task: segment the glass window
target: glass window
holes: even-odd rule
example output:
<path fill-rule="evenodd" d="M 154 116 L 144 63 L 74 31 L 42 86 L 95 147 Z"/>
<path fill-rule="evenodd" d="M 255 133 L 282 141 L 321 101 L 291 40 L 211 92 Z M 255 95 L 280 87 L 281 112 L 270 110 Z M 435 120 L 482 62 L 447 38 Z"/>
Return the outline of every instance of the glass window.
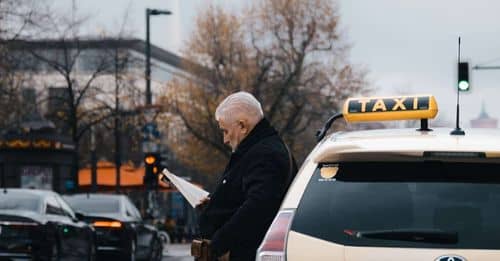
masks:
<path fill-rule="evenodd" d="M 50 196 L 46 197 L 46 214 L 57 215 L 65 215 L 64 211 L 62 209 L 54 196 Z"/>
<path fill-rule="evenodd" d="M 51 167 L 39 166 L 21 166 L 20 171 L 21 184 L 21 188 L 28 188 L 37 189 L 52 190 L 53 172 Z"/>
<path fill-rule="evenodd" d="M 500 200 L 500 164 L 423 162 L 405 162 L 381 163 L 359 162 L 357 163 L 341 163 L 334 167 L 324 164 L 317 169 L 309 182 L 297 210 L 291 230 L 341 244 L 355 246 L 442 248 L 479 249 L 500 249 L 500 222 L 500 209 L 497 204 Z M 321 170 L 325 168 L 334 169 L 338 167 L 336 175 Z"/>
<path fill-rule="evenodd" d="M 139 220 L 141 220 L 141 216 L 140 213 L 133 203 L 131 202 L 129 198 L 126 197 L 125 199 L 125 203 L 127 211 L 128 212 L 135 218 Z"/>
<path fill-rule="evenodd" d="M 37 212 L 40 212 L 41 202 L 40 198 L 33 195 L 24 195 L 19 193 L 15 193 L 11 191 L 7 193 L 0 192 L 0 210 L 25 210 Z"/>
<path fill-rule="evenodd" d="M 65 199 L 70 205 L 74 209 L 81 212 L 88 214 L 97 213 L 121 213 L 120 202 L 118 198 L 104 197 L 92 197 L 88 198 L 84 197 L 69 197 Z"/>
<path fill-rule="evenodd" d="M 60 197 L 56 197 L 56 198 L 60 205 L 65 215 L 66 215 L 71 218 L 75 218 L 75 215 L 73 211 L 69 205 Z"/>

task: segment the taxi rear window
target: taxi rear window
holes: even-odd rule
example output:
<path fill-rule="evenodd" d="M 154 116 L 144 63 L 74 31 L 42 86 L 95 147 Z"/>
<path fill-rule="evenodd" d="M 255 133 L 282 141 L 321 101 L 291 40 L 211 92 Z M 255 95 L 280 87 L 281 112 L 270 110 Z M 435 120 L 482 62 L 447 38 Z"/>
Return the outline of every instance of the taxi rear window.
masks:
<path fill-rule="evenodd" d="M 485 249 L 500 249 L 500 207 L 500 164 L 436 162 L 357 162 L 355 163 L 321 164 L 311 178 L 298 207 L 290 230 L 339 244 L 354 246 L 389 247 Z"/>

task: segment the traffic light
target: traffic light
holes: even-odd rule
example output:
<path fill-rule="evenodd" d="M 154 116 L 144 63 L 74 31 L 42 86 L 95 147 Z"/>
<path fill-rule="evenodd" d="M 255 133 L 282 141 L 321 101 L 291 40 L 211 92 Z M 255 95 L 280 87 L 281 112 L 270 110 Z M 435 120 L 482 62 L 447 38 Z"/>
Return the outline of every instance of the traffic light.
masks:
<path fill-rule="evenodd" d="M 469 66 L 468 62 L 462 62 L 458 63 L 458 81 L 457 86 L 459 91 L 468 91 L 470 90 L 469 73 Z"/>
<path fill-rule="evenodd" d="M 151 154 L 146 154 L 144 160 L 147 166 L 148 165 L 154 165 L 157 161 L 158 160 L 156 156 L 157 155 Z"/>
<path fill-rule="evenodd" d="M 157 175 L 159 171 L 159 165 L 158 165 L 160 162 L 159 155 L 154 153 L 149 153 L 144 156 L 145 169 L 144 184 L 148 187 L 152 188 L 155 184 L 157 179 Z"/>

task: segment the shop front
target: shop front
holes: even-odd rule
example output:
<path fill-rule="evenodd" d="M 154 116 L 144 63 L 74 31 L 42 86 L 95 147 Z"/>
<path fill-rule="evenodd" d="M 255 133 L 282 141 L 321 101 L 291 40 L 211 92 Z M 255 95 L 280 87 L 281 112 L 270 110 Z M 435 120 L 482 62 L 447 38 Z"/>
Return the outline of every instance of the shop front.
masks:
<path fill-rule="evenodd" d="M 41 131 L 41 132 L 12 133 L 3 135 L 0 141 L 0 184 L 2 188 L 6 187 L 27 188 L 51 190 L 61 193 L 72 193 L 77 189 L 76 182 L 76 177 L 72 173 L 75 152 L 73 143 L 67 138 L 54 133 Z"/>

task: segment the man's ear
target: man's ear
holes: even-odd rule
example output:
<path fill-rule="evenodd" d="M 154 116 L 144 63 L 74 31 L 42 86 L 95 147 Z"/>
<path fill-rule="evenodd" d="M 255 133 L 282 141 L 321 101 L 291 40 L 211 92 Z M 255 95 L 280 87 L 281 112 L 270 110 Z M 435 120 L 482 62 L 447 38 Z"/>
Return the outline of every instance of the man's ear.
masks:
<path fill-rule="evenodd" d="M 249 131 L 249 126 L 248 121 L 244 120 L 240 120 L 239 119 L 238 124 L 240 128 L 240 131 L 245 134 L 247 134 Z"/>

